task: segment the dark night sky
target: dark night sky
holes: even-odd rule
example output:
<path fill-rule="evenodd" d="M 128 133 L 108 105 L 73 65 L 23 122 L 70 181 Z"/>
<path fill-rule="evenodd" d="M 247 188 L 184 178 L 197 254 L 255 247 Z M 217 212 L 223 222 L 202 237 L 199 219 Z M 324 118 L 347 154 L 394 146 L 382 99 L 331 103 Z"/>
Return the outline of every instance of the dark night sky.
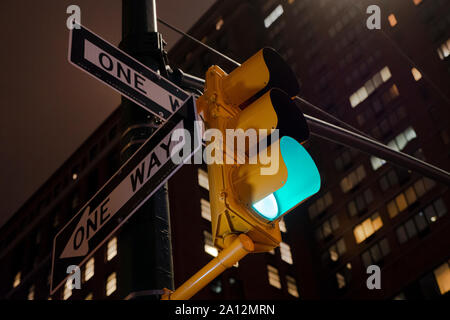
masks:
<path fill-rule="evenodd" d="M 121 0 L 52 0 L 32 1 L 17 0 L 0 2 L 0 17 L 2 24 L 0 31 L 2 46 L 0 57 L 2 74 L 0 82 L 2 103 L 0 110 L 0 142 L 1 146 L 0 159 L 0 192 L 1 197 L 0 218 L 0 226 L 39 188 L 107 117 L 120 104 L 120 97 L 118 93 L 68 63 L 67 56 L 69 31 L 66 27 L 66 7 L 71 4 L 78 4 L 81 9 L 81 23 L 110 42 L 117 45 L 121 38 Z M 158 16 L 186 31 L 216 0 L 157 0 Z M 180 37 L 163 26 L 158 26 L 170 48 Z"/>

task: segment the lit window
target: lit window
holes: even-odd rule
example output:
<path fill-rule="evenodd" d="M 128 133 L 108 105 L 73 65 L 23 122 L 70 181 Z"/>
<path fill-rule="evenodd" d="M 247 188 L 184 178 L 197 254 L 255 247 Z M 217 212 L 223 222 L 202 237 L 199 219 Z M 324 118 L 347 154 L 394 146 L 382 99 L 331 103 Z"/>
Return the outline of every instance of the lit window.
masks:
<path fill-rule="evenodd" d="M 91 293 L 89 293 L 85 298 L 84 300 L 93 300 L 93 294 Z"/>
<path fill-rule="evenodd" d="M 287 231 L 285 223 L 283 217 L 281 220 L 280 218 L 279 225 L 280 231 L 286 233 Z"/>
<path fill-rule="evenodd" d="M 108 276 L 106 283 L 106 295 L 109 296 L 117 289 L 117 281 L 116 274 L 114 271 L 112 274 Z"/>
<path fill-rule="evenodd" d="M 416 6 L 422 3 L 422 0 L 413 0 L 414 5 L 416 5 Z"/>
<path fill-rule="evenodd" d="M 386 65 L 380 72 L 382 80 L 384 81 L 382 82 L 385 82 L 391 78 L 391 73 L 388 67 Z"/>
<path fill-rule="evenodd" d="M 397 20 L 394 14 L 390 14 L 388 17 L 389 23 L 391 27 L 395 27 L 393 26 L 397 25 Z"/>
<path fill-rule="evenodd" d="M 278 270 L 274 267 L 270 265 L 267 265 L 268 273 L 269 284 L 279 289 L 281 289 L 281 284 Z"/>
<path fill-rule="evenodd" d="M 422 77 L 421 73 L 416 68 L 412 68 L 411 71 L 411 72 L 413 76 L 415 81 L 417 81 L 421 79 Z"/>
<path fill-rule="evenodd" d="M 218 20 L 216 24 L 216 30 L 220 30 L 222 27 L 224 23 L 224 21 L 222 18 Z"/>
<path fill-rule="evenodd" d="M 339 240 L 329 248 L 327 253 L 325 253 L 325 255 L 326 259 L 330 258 L 329 259 L 334 262 L 338 260 L 346 251 L 346 247 L 345 242 L 343 238 L 342 238 Z"/>
<path fill-rule="evenodd" d="M 201 169 L 199 169 L 198 172 L 198 182 L 200 186 L 208 190 L 209 190 L 209 185 L 208 176 L 207 172 Z"/>
<path fill-rule="evenodd" d="M 107 261 L 109 261 L 113 259 L 117 254 L 117 237 L 114 237 L 108 241 L 107 248 Z"/>
<path fill-rule="evenodd" d="M 438 53 L 439 56 L 442 61 L 450 55 L 450 39 L 449 39 L 445 42 L 437 49 Z"/>
<path fill-rule="evenodd" d="M 290 246 L 283 242 L 282 243 L 281 241 L 280 246 L 281 259 L 289 264 L 293 264 L 293 261 Z"/>
<path fill-rule="evenodd" d="M 201 206 L 201 216 L 205 219 L 209 221 L 211 221 L 211 212 L 210 203 L 206 200 L 202 198 L 201 200 L 200 198 Z"/>
<path fill-rule="evenodd" d="M 63 300 L 67 300 L 72 294 L 72 289 L 73 285 L 72 280 L 70 277 L 66 282 L 64 287 L 63 296 Z"/>
<path fill-rule="evenodd" d="M 19 272 L 15 275 L 13 283 L 13 288 L 16 288 L 21 282 L 21 272 Z"/>
<path fill-rule="evenodd" d="M 340 289 L 346 286 L 346 281 L 344 276 L 340 273 L 336 273 L 336 278 L 338 286 L 339 290 Z"/>
<path fill-rule="evenodd" d="M 378 212 L 376 212 L 370 217 L 365 220 L 354 228 L 354 235 L 355 239 L 358 244 L 360 243 L 369 237 L 383 226 L 383 223 L 380 216 Z"/>
<path fill-rule="evenodd" d="M 34 300 L 35 296 L 35 287 L 33 284 L 29 289 L 28 295 L 27 298 L 29 300 Z"/>
<path fill-rule="evenodd" d="M 356 93 L 355 93 L 351 95 L 349 100 L 350 100 L 351 105 L 352 107 L 356 107 L 361 101 Z"/>
<path fill-rule="evenodd" d="M 449 291 L 450 291 L 450 271 L 449 264 L 446 262 L 434 270 L 434 274 L 441 293 L 442 295 Z"/>
<path fill-rule="evenodd" d="M 295 278 L 292 277 L 288 275 L 286 277 L 287 287 L 288 293 L 292 295 L 293 296 L 298 298 L 299 296 L 298 290 Z"/>
<path fill-rule="evenodd" d="M 360 165 L 357 169 L 353 171 L 348 175 L 341 180 L 340 184 L 341 190 L 345 193 L 349 191 L 358 184 L 365 178 L 366 174 L 365 170 L 363 165 Z"/>
<path fill-rule="evenodd" d="M 376 170 L 385 164 L 387 162 L 383 159 L 381 159 L 377 157 L 371 156 L 370 159 L 373 170 Z"/>
<path fill-rule="evenodd" d="M 268 28 L 282 15 L 284 11 L 282 6 L 280 3 L 264 20 L 264 24 L 266 28 Z"/>
<path fill-rule="evenodd" d="M 405 210 L 408 206 L 407 202 L 406 201 L 405 195 L 402 193 L 395 198 L 395 201 L 400 212 Z"/>
<path fill-rule="evenodd" d="M 72 175 L 72 179 L 75 180 L 78 178 L 78 174 L 77 173 L 73 173 Z"/>
<path fill-rule="evenodd" d="M 89 280 L 89 279 L 93 277 L 94 273 L 94 266 L 95 268 L 94 260 L 94 256 L 87 261 L 85 268 L 84 280 L 85 282 Z"/>
<path fill-rule="evenodd" d="M 358 96 L 360 101 L 364 101 L 368 96 L 368 95 L 367 91 L 365 87 L 361 87 L 357 92 Z"/>
<path fill-rule="evenodd" d="M 207 231 L 203 231 L 204 237 L 204 248 L 205 252 L 209 254 L 214 257 L 217 257 L 218 253 L 218 249 L 214 246 L 212 237 L 211 233 Z"/>

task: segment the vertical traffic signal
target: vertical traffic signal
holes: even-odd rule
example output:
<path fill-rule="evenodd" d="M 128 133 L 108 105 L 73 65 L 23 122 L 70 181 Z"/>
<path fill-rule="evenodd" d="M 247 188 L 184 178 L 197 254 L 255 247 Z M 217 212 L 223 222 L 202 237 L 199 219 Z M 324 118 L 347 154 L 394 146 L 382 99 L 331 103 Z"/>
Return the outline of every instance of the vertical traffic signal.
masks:
<path fill-rule="evenodd" d="M 204 152 L 207 157 L 211 210 L 212 230 L 215 245 L 221 249 L 218 255 L 174 292 L 166 292 L 161 299 L 188 299 L 226 269 L 232 266 L 246 255 L 253 252 L 267 252 L 278 246 L 281 241 L 281 235 L 278 223 L 281 217 L 317 192 L 320 187 L 320 177 L 317 167 L 307 151 L 302 145 L 309 137 L 309 130 L 304 116 L 294 104 L 291 98 L 297 94 L 299 87 L 294 73 L 274 50 L 266 48 L 261 50 L 228 75 L 219 66 L 212 66 L 207 70 L 204 94 L 197 101 L 198 110 L 206 125 L 205 137 L 208 142 Z"/>
<path fill-rule="evenodd" d="M 198 99 L 198 107 L 205 121 L 206 128 L 220 130 L 224 141 L 210 141 L 207 146 L 215 145 L 216 149 L 210 154 L 217 159 L 217 153 L 223 153 L 223 161 L 208 161 L 208 169 L 212 218 L 212 229 L 215 245 L 224 249 L 224 237 L 229 234 L 246 233 L 255 243 L 255 251 L 268 251 L 277 246 L 281 240 L 278 224 L 280 218 L 319 190 L 320 186 L 320 177 L 317 167 L 309 154 L 302 145 L 309 138 L 309 130 L 304 116 L 291 99 L 298 93 L 299 85 L 293 72 L 277 52 L 265 47 L 228 75 L 217 66 L 213 66 L 206 72 L 205 94 Z"/>

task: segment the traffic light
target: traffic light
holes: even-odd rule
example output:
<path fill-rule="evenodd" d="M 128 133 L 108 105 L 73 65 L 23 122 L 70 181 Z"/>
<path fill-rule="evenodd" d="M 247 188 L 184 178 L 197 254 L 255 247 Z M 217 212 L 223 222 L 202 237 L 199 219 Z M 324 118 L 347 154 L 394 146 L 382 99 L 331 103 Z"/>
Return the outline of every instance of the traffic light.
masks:
<path fill-rule="evenodd" d="M 226 235 L 245 233 L 255 244 L 255 252 L 269 251 L 280 244 L 281 238 L 278 223 L 281 217 L 320 190 L 320 177 L 317 167 L 309 154 L 302 145 L 309 138 L 309 129 L 302 113 L 291 99 L 299 92 L 299 85 L 293 72 L 277 52 L 265 47 L 228 75 L 218 66 L 211 66 L 207 71 L 204 94 L 197 101 L 198 109 L 206 124 L 206 129 L 218 129 L 224 139 L 217 141 L 211 139 L 206 148 L 219 145 L 210 155 L 217 160 L 222 152 L 224 161 L 208 161 L 208 171 L 212 220 L 212 232 L 215 245 L 222 249 L 226 247 Z"/>

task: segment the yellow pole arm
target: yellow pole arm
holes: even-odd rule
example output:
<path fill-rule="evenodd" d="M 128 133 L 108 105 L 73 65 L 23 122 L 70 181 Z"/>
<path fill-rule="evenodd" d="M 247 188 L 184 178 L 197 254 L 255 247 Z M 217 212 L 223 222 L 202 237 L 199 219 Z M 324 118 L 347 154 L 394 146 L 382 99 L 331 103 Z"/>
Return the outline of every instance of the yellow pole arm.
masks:
<path fill-rule="evenodd" d="M 228 246 L 218 254 L 218 256 L 212 260 L 177 289 L 171 293 L 166 293 L 162 296 L 161 300 L 188 300 L 199 291 L 219 275 L 239 261 L 249 253 L 254 251 L 254 243 L 249 237 L 244 234 L 240 234 L 239 236 L 233 235 L 228 236 L 225 241 Z"/>

